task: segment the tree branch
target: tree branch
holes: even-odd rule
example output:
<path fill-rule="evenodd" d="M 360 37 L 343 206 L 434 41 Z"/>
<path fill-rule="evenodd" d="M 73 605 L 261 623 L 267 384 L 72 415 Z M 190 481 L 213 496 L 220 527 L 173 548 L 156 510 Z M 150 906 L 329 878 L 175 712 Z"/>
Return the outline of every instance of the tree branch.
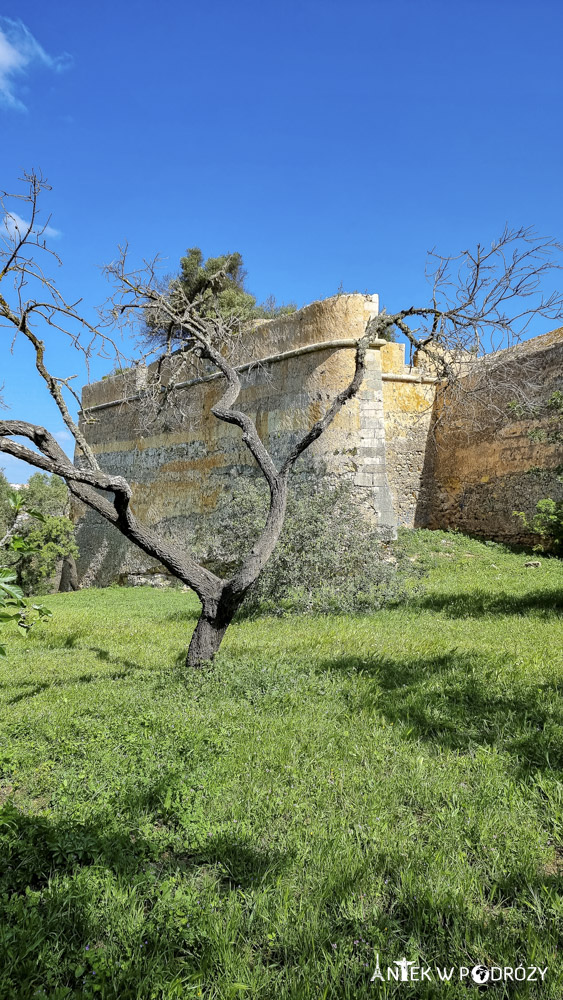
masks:
<path fill-rule="evenodd" d="M 365 372 L 365 359 L 370 340 L 373 335 L 372 327 L 368 324 L 368 331 L 358 342 L 355 355 L 355 368 L 353 377 L 349 384 L 335 398 L 325 415 L 316 422 L 313 426 L 290 451 L 283 463 L 280 471 L 282 475 L 287 475 L 292 467 L 303 452 L 326 430 L 345 403 L 354 397 L 360 388 Z"/>
<path fill-rule="evenodd" d="M 159 561 L 177 577 L 194 589 L 201 598 L 220 593 L 222 583 L 221 579 L 202 567 L 189 556 L 179 554 L 164 544 L 153 531 L 139 524 L 130 509 L 131 487 L 122 477 L 107 475 L 100 471 L 78 468 L 72 464 L 54 437 L 44 428 L 21 421 L 1 421 L 0 423 L 0 452 L 6 453 L 64 479 L 73 495 L 117 527 L 122 534 L 148 554 Z M 39 449 L 39 453 L 11 440 L 13 436 L 25 436 Z M 109 502 L 97 493 L 98 489 L 114 494 L 113 502 Z"/>

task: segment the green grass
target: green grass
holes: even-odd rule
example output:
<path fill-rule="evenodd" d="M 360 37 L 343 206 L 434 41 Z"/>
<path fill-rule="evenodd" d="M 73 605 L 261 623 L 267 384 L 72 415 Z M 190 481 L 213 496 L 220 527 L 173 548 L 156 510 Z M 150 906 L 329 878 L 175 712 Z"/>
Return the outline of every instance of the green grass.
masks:
<path fill-rule="evenodd" d="M 185 675 L 181 662 L 197 612 L 194 599 L 178 591 L 108 589 L 47 598 L 55 617 L 25 637 L 12 636 L 0 672 L 2 719 L 0 759 L 0 998 L 75 997 L 164 1000 L 178 997 L 334 1000 L 375 997 L 456 998 L 471 995 L 465 984 L 370 983 L 377 951 L 383 968 L 404 956 L 431 966 L 549 966 L 545 982 L 494 988 L 490 995 L 559 999 L 563 994 L 561 875 L 563 871 L 563 762 L 561 562 L 544 558 L 539 569 L 523 567 L 528 557 L 452 534 L 419 532 L 406 540 L 412 557 L 430 570 L 422 596 L 369 617 L 257 619 L 232 626 L 213 670 Z"/>

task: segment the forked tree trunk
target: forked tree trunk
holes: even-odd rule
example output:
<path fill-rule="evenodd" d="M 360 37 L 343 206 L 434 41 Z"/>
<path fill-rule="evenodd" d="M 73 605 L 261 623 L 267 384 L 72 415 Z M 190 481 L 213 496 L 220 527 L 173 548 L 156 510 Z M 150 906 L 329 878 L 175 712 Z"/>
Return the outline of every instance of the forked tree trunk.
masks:
<path fill-rule="evenodd" d="M 220 590 L 210 588 L 212 596 L 205 597 L 205 591 L 203 587 L 198 593 L 202 602 L 202 611 L 190 642 L 186 662 L 187 668 L 196 668 L 212 661 L 218 650 L 227 629 L 241 605 L 249 589 L 258 578 L 277 542 L 283 526 L 287 497 L 287 473 L 280 473 L 271 484 L 272 495 L 270 508 L 263 532 L 232 579 L 224 582 Z"/>
<path fill-rule="evenodd" d="M 218 651 L 226 631 L 242 602 L 244 595 L 236 600 L 222 598 L 218 601 L 204 602 L 201 614 L 191 638 L 186 660 L 186 666 L 190 668 L 197 668 L 212 661 Z"/>
<path fill-rule="evenodd" d="M 205 663 L 212 661 L 219 648 L 229 623 L 225 623 L 220 626 L 214 621 L 205 616 L 202 612 L 192 636 L 189 647 L 186 662 L 187 667 L 196 668 L 201 666 Z"/>

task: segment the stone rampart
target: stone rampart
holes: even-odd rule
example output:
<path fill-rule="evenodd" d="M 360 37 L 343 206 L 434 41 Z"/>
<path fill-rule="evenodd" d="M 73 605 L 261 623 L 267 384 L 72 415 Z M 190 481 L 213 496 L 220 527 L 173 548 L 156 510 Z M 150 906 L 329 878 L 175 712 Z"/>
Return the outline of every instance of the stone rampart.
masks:
<path fill-rule="evenodd" d="M 435 528 L 456 529 L 479 536 L 515 544 L 537 541 L 514 515 L 514 511 L 522 511 L 531 519 L 538 501 L 548 496 L 563 502 L 563 448 L 561 416 L 557 417 L 557 408 L 544 405 L 558 392 L 563 392 L 563 328 L 521 344 L 511 352 L 499 352 L 499 369 L 486 379 L 491 387 L 486 393 L 472 391 L 482 379 L 482 362 L 476 362 L 475 372 L 464 379 L 466 385 L 452 400 L 438 394 L 434 405 L 435 434 L 428 437 L 422 482 L 424 497 L 415 514 L 415 525 Z M 544 404 L 538 417 L 531 414 L 517 402 L 528 394 Z"/>
<path fill-rule="evenodd" d="M 258 473 L 253 458 L 242 443 L 240 428 L 218 421 L 210 411 L 225 387 L 222 378 L 191 380 L 171 394 L 158 416 L 150 421 L 140 395 L 147 376 L 141 371 L 129 371 L 89 386 L 82 395 L 89 422 L 84 424 L 87 437 L 104 470 L 124 476 L 133 486 L 133 510 L 146 524 L 157 526 L 162 536 L 187 537 L 212 510 L 238 477 Z M 241 371 L 242 391 L 237 405 L 252 416 L 262 439 L 279 464 L 293 443 L 322 415 L 338 391 L 350 381 L 354 368 L 354 342 L 364 333 L 367 321 L 377 310 L 377 297 L 351 295 L 334 297 L 260 326 L 244 344 L 244 354 L 263 361 Z M 347 478 L 353 483 L 356 497 L 373 519 L 382 537 L 393 537 L 396 521 L 387 477 L 380 342 L 374 342 L 367 355 L 367 373 L 358 395 L 345 406 L 321 438 L 309 448 L 295 473 L 302 476 Z M 159 568 L 128 543 L 112 528 L 91 512 L 85 512 L 78 525 L 79 573 L 83 583 L 104 583 Z"/>
<path fill-rule="evenodd" d="M 518 397 L 517 384 L 536 379 L 545 400 L 563 388 L 563 330 L 523 343 L 512 357 L 510 379 L 502 378 L 487 398 L 470 391 L 448 398 L 424 369 L 405 364 L 404 345 L 375 341 L 368 352 L 366 377 L 357 397 L 346 404 L 331 426 L 305 454 L 294 475 L 313 478 L 346 479 L 353 483 L 355 495 L 384 538 L 392 537 L 397 524 L 456 529 L 511 542 L 532 541 L 512 511 L 521 509 L 531 518 L 538 500 L 546 496 L 563 497 L 556 470 L 563 462 L 561 442 L 554 439 L 548 417 L 534 420 L 509 406 Z M 173 378 L 177 387 L 155 418 L 143 390 L 151 383 L 151 369 L 132 369 L 84 388 L 85 433 L 104 470 L 124 476 L 133 486 L 133 510 L 145 523 L 157 527 L 161 534 L 186 541 L 241 476 L 257 474 L 256 464 L 242 443 L 240 429 L 217 420 L 210 411 L 222 393 L 223 378 L 180 374 L 173 357 L 167 378 Z M 364 333 L 367 321 L 377 310 L 377 296 L 345 295 L 314 303 L 294 314 L 261 324 L 243 341 L 236 362 L 241 366 L 242 390 L 238 405 L 252 416 L 275 461 L 280 463 L 294 441 L 310 428 L 353 375 L 355 341 Z M 79 575 L 83 585 L 129 579 L 160 569 L 96 514 L 81 510 L 78 526 Z M 464 382 L 469 389 L 483 362 L 476 362 Z"/>
<path fill-rule="evenodd" d="M 414 525 L 417 511 L 425 504 L 426 489 L 423 474 L 428 436 L 432 422 L 436 380 L 413 366 L 405 366 L 405 348 L 403 344 L 389 343 L 381 348 L 383 379 L 383 400 L 386 446 L 387 474 L 398 524 L 410 527 Z"/>

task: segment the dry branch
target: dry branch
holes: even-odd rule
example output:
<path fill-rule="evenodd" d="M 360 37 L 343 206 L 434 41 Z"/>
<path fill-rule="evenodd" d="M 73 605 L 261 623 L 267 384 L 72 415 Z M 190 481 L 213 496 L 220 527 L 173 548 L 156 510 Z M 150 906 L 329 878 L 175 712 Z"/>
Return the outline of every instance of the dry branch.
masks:
<path fill-rule="evenodd" d="M 539 316 L 555 320 L 563 317 L 563 295 L 542 293 L 543 283 L 555 267 L 562 247 L 554 241 L 538 238 L 530 229 L 505 230 L 489 250 L 465 251 L 455 258 L 433 254 L 431 303 L 374 317 L 356 345 L 353 377 L 333 400 L 322 417 L 300 438 L 277 468 L 252 419 L 236 406 L 242 388 L 237 368 L 244 331 L 240 316 L 222 316 L 218 310 L 202 316 L 199 299 L 189 300 L 179 282 L 164 288 L 158 274 L 159 258 L 130 270 L 127 245 L 104 271 L 114 289 L 94 324 L 82 313 L 80 300 L 68 302 L 45 268 L 61 262 L 46 243 L 47 225 L 39 221 L 39 198 L 50 186 L 37 174 L 24 175 L 25 192 L 14 195 L 30 216 L 25 226 L 18 223 L 8 194 L 2 196 L 0 272 L 0 325 L 10 329 L 12 339 L 23 338 L 32 349 L 33 363 L 78 447 L 79 460 L 71 462 L 53 436 L 43 428 L 18 420 L 0 420 L 0 450 L 65 480 L 72 495 L 109 521 L 128 539 L 166 567 L 171 574 L 194 589 L 202 602 L 202 613 L 190 645 L 187 662 L 193 666 L 212 658 L 246 593 L 264 567 L 280 535 L 285 515 L 289 475 L 296 461 L 330 425 L 338 413 L 357 393 L 364 377 L 366 352 L 371 338 L 385 336 L 395 327 L 418 354 L 423 355 L 443 386 L 454 388 L 464 383 L 476 393 L 478 380 L 463 380 L 471 360 L 516 343 L 525 335 L 533 318 Z M 74 376 L 55 376 L 47 365 L 47 337 L 64 336 L 88 364 L 94 350 L 113 359 L 118 368 L 150 365 L 150 378 L 143 390 L 143 407 L 153 415 L 158 414 L 188 370 L 201 374 L 218 373 L 225 381 L 224 393 L 211 411 L 218 420 L 237 426 L 271 493 L 266 525 L 235 574 L 225 581 L 199 564 L 190 553 L 188 539 L 178 536 L 172 544 L 164 542 L 154 530 L 139 523 L 131 509 L 131 487 L 122 477 L 105 474 L 72 411 L 79 398 L 70 383 Z M 165 346 L 155 356 L 154 343 L 137 350 L 134 358 L 127 358 L 122 346 L 124 333 L 138 330 L 140 321 L 152 315 L 155 325 L 167 332 Z M 479 369 L 486 388 L 499 374 L 494 362 Z M 15 437 L 25 437 L 32 447 L 20 443 Z M 86 410 L 82 416 L 87 423 L 93 416 Z"/>

